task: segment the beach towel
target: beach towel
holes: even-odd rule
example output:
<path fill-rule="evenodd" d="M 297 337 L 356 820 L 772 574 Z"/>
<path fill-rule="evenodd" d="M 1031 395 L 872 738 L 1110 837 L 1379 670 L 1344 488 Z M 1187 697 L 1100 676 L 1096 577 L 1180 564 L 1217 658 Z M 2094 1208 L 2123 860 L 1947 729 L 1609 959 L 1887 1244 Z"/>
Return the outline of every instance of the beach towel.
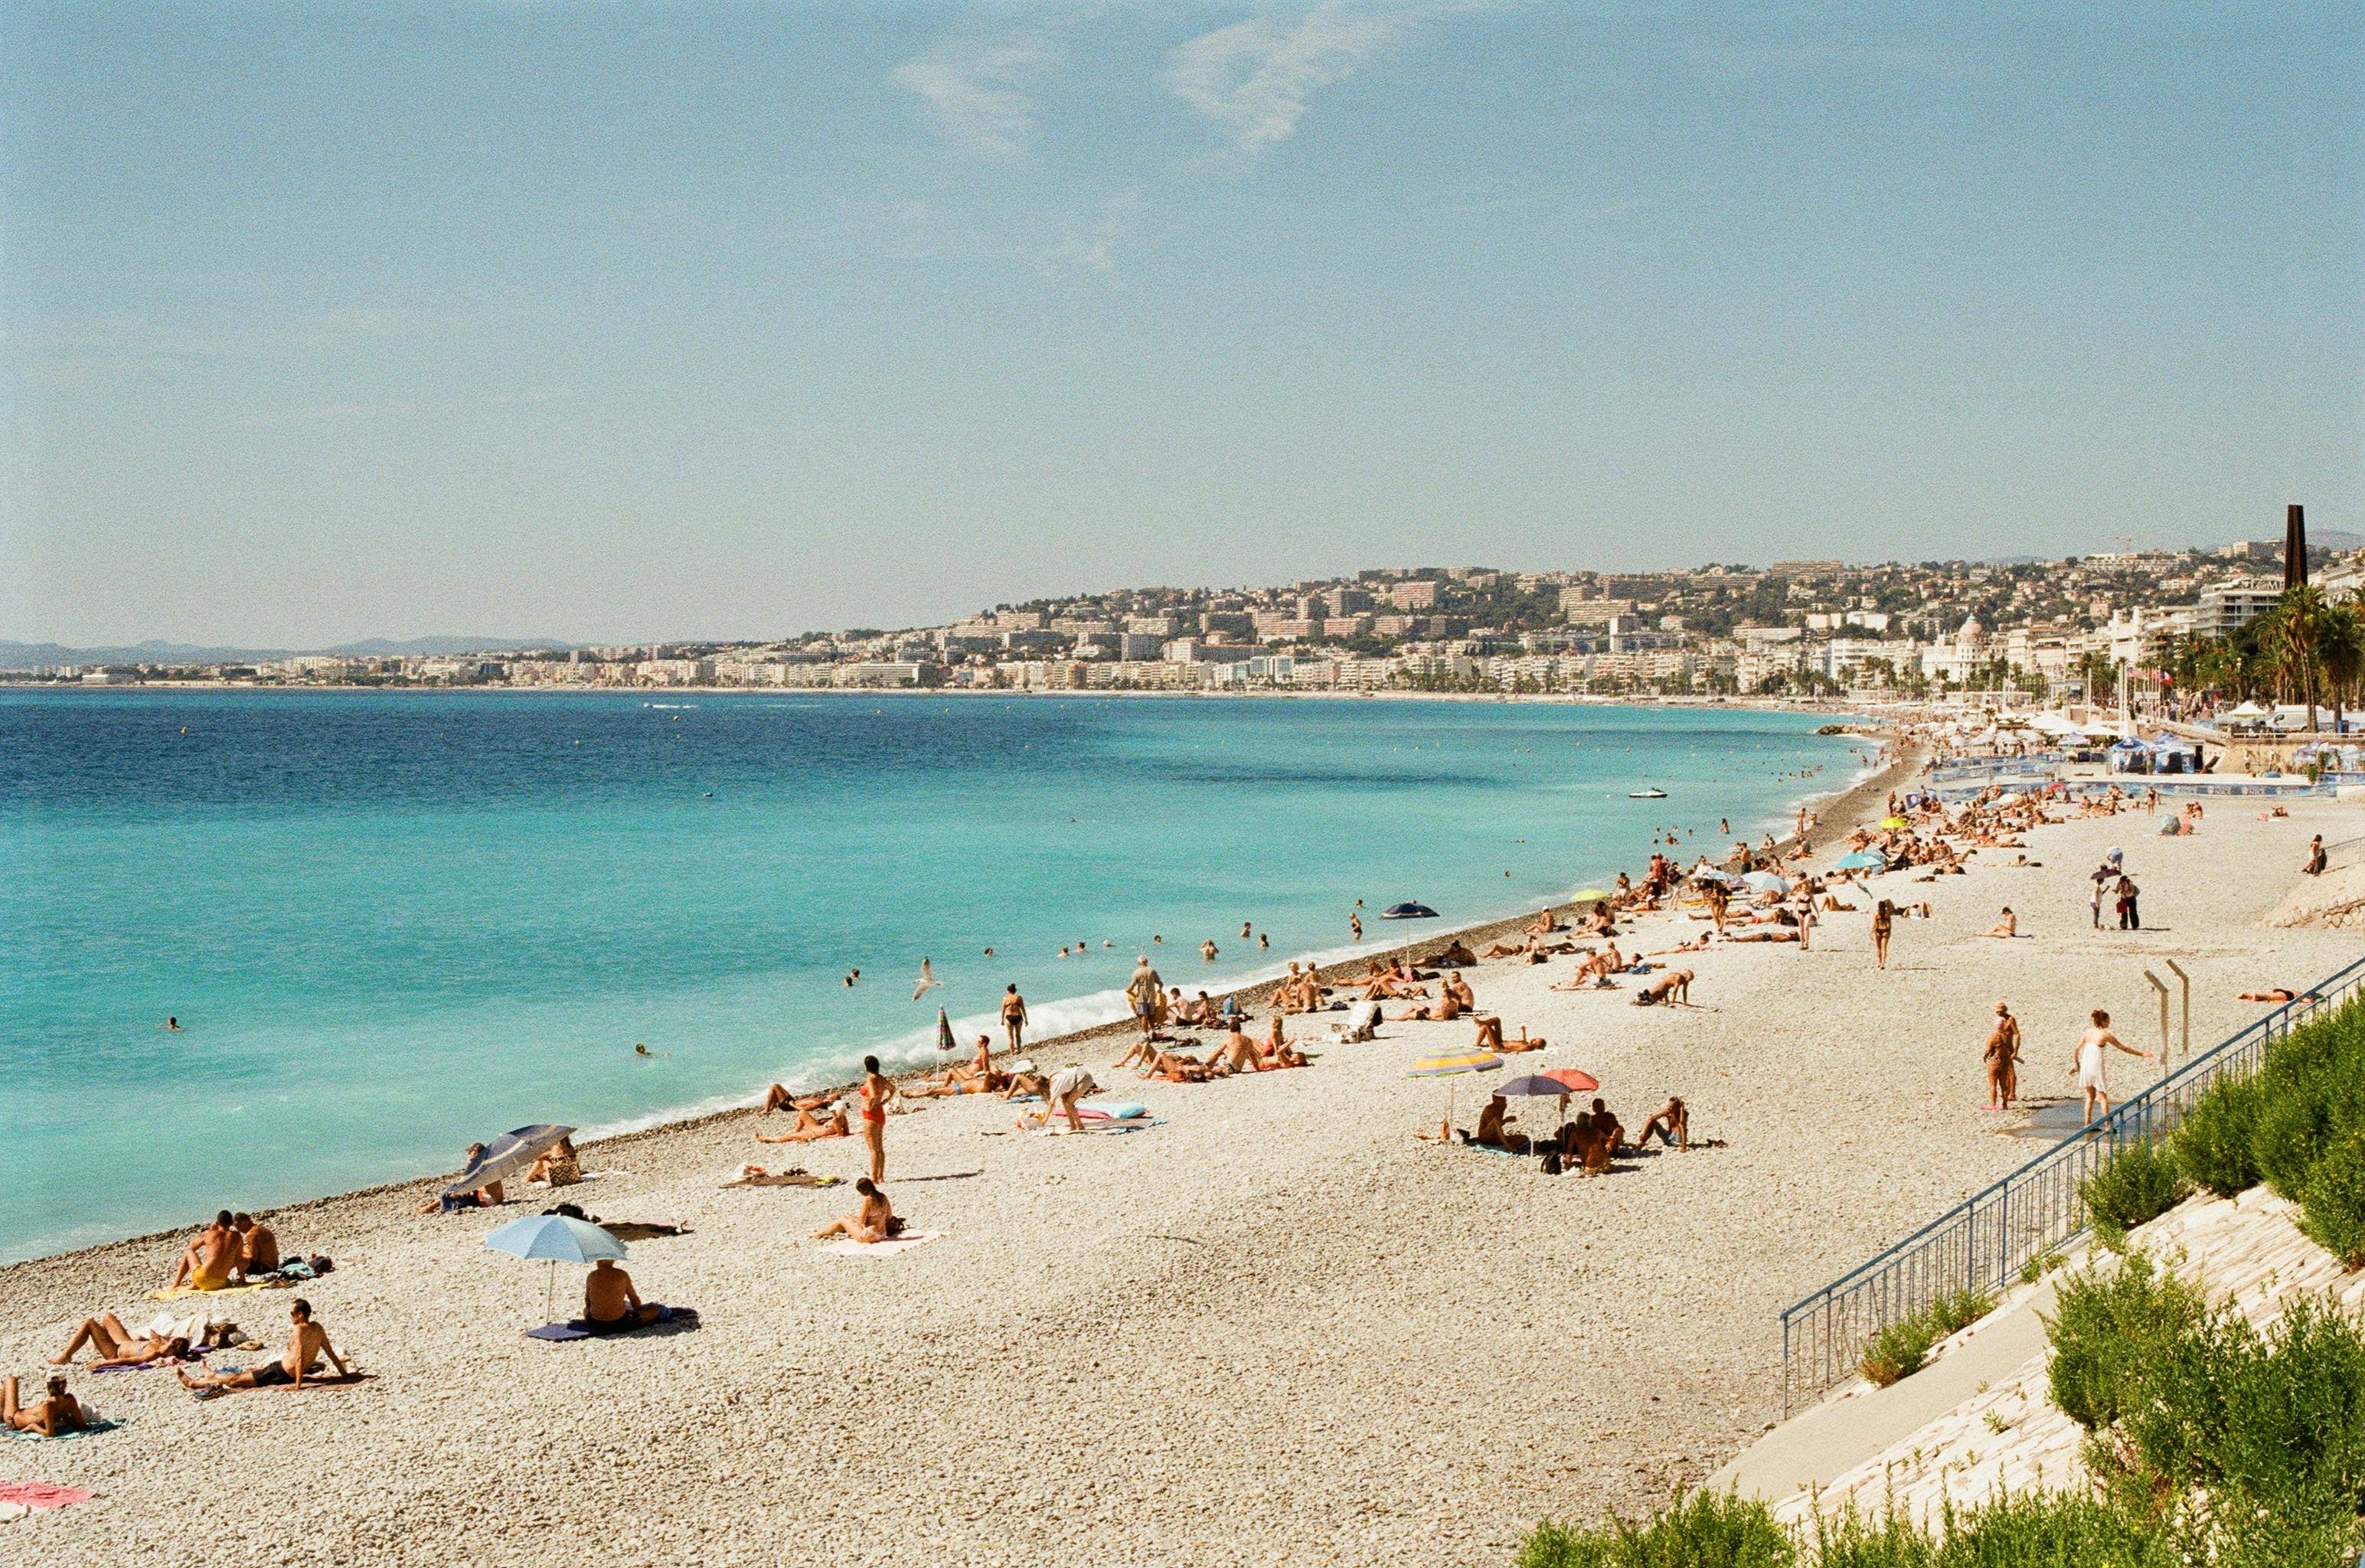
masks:
<path fill-rule="evenodd" d="M 1082 1103 L 1078 1108 L 1081 1114 L 1088 1118 L 1098 1115 L 1118 1120 L 1141 1117 L 1147 1114 L 1147 1106 L 1138 1103 L 1115 1103 L 1095 1101 Z"/>
<path fill-rule="evenodd" d="M 842 1178 L 814 1176 L 801 1170 L 792 1171 L 734 1178 L 721 1184 L 723 1188 L 769 1186 L 824 1187 L 840 1184 Z"/>
<path fill-rule="evenodd" d="M 824 1252 L 849 1256 L 891 1256 L 944 1238 L 946 1233 L 935 1231 L 909 1231 L 883 1241 L 866 1243 L 848 1238 L 840 1238 L 825 1243 L 822 1249 Z"/>
<path fill-rule="evenodd" d="M 662 1316 L 656 1320 L 617 1327 L 592 1328 L 587 1319 L 576 1318 L 563 1324 L 554 1323 L 523 1331 L 525 1336 L 548 1342 L 564 1342 L 594 1338 L 618 1338 L 669 1325 L 697 1326 L 700 1320 L 697 1309 L 690 1307 L 661 1307 Z"/>
<path fill-rule="evenodd" d="M 86 1490 L 39 1483 L 0 1484 L 0 1503 L 13 1503 L 34 1508 L 58 1508 L 87 1501 L 96 1494 Z"/>
<path fill-rule="evenodd" d="M 1082 1132 L 1087 1135 L 1122 1135 L 1165 1125 L 1164 1120 L 1144 1117 L 1121 1120 L 1086 1115 L 1082 1119 Z M 1039 1137 L 1074 1136 L 1075 1131 L 1060 1117 L 1053 1120 L 1049 1125 L 1027 1129 L 1029 1136 Z"/>
<path fill-rule="evenodd" d="M 87 1369 L 90 1374 L 96 1375 L 198 1364 L 206 1351 L 193 1345 L 186 1358 L 165 1356 L 132 1364 L 109 1366 L 94 1366 Z"/>
<path fill-rule="evenodd" d="M 259 1281 L 241 1284 L 226 1285 L 207 1292 L 193 1286 L 174 1287 L 149 1293 L 149 1300 L 172 1300 L 192 1295 L 204 1295 L 210 1296 L 235 1294 L 275 1288 L 287 1288 L 293 1281 Z"/>
<path fill-rule="evenodd" d="M 85 1424 L 81 1428 L 57 1434 L 54 1439 L 43 1439 L 39 1433 L 1 1428 L 9 1438 L 29 1440 L 63 1440 L 105 1433 L 119 1429 L 123 1426 L 122 1422 L 91 1417 L 85 1405 Z"/>

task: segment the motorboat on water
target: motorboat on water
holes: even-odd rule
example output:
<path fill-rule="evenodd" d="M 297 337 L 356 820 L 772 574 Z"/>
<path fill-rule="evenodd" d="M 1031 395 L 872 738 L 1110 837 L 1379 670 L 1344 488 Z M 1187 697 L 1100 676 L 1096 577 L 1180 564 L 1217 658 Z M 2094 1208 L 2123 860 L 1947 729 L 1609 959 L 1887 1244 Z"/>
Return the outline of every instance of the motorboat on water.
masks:
<path fill-rule="evenodd" d="M 1628 798 L 1639 800 L 1663 800 L 1667 798 L 1666 792 L 1655 788 L 1651 788 L 1630 792 Z"/>

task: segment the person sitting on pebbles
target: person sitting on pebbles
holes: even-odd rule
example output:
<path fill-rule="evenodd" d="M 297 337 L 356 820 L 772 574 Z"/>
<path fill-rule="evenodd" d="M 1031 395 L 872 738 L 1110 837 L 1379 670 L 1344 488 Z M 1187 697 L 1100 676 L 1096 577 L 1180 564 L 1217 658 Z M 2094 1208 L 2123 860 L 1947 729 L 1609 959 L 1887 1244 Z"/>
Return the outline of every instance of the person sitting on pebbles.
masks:
<path fill-rule="evenodd" d="M 77 1400 L 68 1392 L 66 1377 L 62 1374 L 48 1378 L 46 1397 L 37 1404 L 28 1406 L 19 1405 L 19 1379 L 12 1373 L 0 1381 L 0 1429 L 27 1432 L 48 1438 L 80 1429 L 87 1424 L 86 1415 Z"/>
<path fill-rule="evenodd" d="M 184 1385 L 197 1391 L 231 1391 L 284 1385 L 301 1389 L 308 1375 L 317 1375 L 319 1361 L 324 1356 L 336 1366 L 340 1377 L 351 1377 L 353 1371 L 333 1348 L 324 1328 L 313 1321 L 311 1305 L 300 1297 L 290 1304 L 291 1334 L 286 1350 L 279 1360 L 234 1372 L 208 1373 L 200 1378 L 192 1378 L 185 1371 L 174 1369 Z"/>
<path fill-rule="evenodd" d="M 893 1214 L 888 1199 L 870 1177 L 859 1178 L 854 1187 L 862 1199 L 861 1208 L 855 1214 L 843 1215 L 811 1234 L 815 1240 L 841 1237 L 867 1245 L 886 1240 L 902 1231 L 904 1223 Z"/>

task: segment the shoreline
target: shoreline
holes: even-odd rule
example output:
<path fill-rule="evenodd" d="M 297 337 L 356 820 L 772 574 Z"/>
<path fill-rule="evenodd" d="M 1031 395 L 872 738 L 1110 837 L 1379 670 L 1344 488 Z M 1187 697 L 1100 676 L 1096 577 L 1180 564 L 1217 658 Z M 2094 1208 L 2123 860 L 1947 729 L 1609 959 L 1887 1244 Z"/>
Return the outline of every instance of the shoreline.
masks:
<path fill-rule="evenodd" d="M 73 1380 L 120 1431 L 70 1445 L 1 1445 L 19 1476 L 95 1491 L 91 1503 L 22 1522 L 60 1568 L 137 1559 L 183 1568 L 234 1555 L 420 1568 L 468 1559 L 555 1568 L 627 1541 L 633 1561 L 1227 1568 L 1283 1560 L 1365 1568 L 1452 1568 L 1508 1560 L 1536 1519 L 1644 1514 L 1754 1442 L 1779 1413 L 1779 1310 L 2026 1159 L 2025 1110 L 2077 1103 L 2065 1070 L 2089 1007 L 2150 1018 L 2142 969 L 2172 956 L 2192 971 L 2196 1040 L 2255 1019 L 2236 993 L 2348 961 L 2354 933 L 2268 928 L 2312 832 L 2348 838 L 2355 806 L 2304 800 L 2284 819 L 2216 811 L 2197 836 L 2142 836 L 2147 818 L 2075 819 L 2029 833 L 2026 857 L 1979 850 L 1963 876 L 1895 888 L 1935 913 L 1900 921 L 1886 971 L 1875 969 L 1862 891 L 1801 945 L 1719 943 L 1676 961 L 1698 971 L 1688 1008 L 1632 1008 L 1633 986 L 1568 991 L 1569 959 L 1466 969 L 1483 1008 L 1554 1043 L 1507 1069 L 1580 1067 L 1631 1126 L 1673 1092 L 1691 1104 L 1692 1150 L 1639 1152 L 1597 1181 L 1423 1139 L 1451 1101 L 1465 1127 L 1490 1079 L 1407 1079 L 1421 1057 L 1468 1047 L 1470 1024 L 1387 1020 L 1373 1044 L 1307 1046 L 1314 1068 L 1190 1086 L 1104 1071 L 1124 1026 L 1032 1045 L 1047 1069 L 1075 1056 L 1156 1119 L 1136 1137 L 1028 1137 L 991 1097 L 928 1100 L 889 1122 L 887 1192 L 942 1243 L 891 1259 L 835 1257 L 807 1237 L 850 1204 L 846 1190 L 717 1189 L 748 1159 L 849 1182 L 868 1163 L 857 1139 L 771 1149 L 746 1112 L 606 1140 L 583 1187 L 521 1190 L 503 1209 L 419 1217 L 396 1186 L 280 1210 L 284 1248 L 335 1256 L 337 1271 L 302 1288 L 340 1346 L 376 1380 L 348 1390 L 193 1401 L 168 1372 Z M 698 1306 L 703 1328 L 550 1346 L 521 1336 L 544 1313 L 545 1271 L 481 1247 L 491 1229 L 566 1197 L 612 1221 L 678 1221 L 689 1235 L 632 1241 L 628 1267 L 644 1298 Z M 24 1375 L 103 1306 L 141 1322 L 180 1245 L 177 1232 L 0 1270 L 0 1362 Z M 2031 1108 L 1982 1111 L 1978 1043 L 1999 996 L 2025 1020 Z M 2090 931 L 2084 870 L 2124 840 L 2154 928 Z M 1823 804 L 1817 866 L 1837 856 L 1847 819 L 1915 768 L 1911 753 Z M 1621 921 L 1620 946 L 1660 950 L 1705 929 L 1688 910 Z M 204 1298 L 271 1346 L 287 1296 Z M 192 1495 L 173 1459 L 208 1452 L 212 1484 Z M 2022 912 L 2019 941 L 1986 936 L 2000 901 Z M 1541 1099 L 1510 1109 L 1546 1132 L 1556 1111 Z M 369 1485 L 325 1484 L 315 1453 Z M 1583 1375 L 1552 1377 L 1539 1357 L 1575 1356 Z"/>
<path fill-rule="evenodd" d="M 1868 820 L 1868 808 L 1918 775 L 1924 750 L 1910 745 L 1889 767 L 1837 790 L 1804 798 L 1826 843 Z M 607 1154 L 740 1119 L 756 1119 L 760 1094 L 726 1106 L 676 1115 L 659 1110 L 646 1125 L 585 1137 L 576 1143 L 588 1170 L 595 1153 Z M 1355 958 L 1390 962 L 1437 950 L 1458 939 L 1474 947 L 1516 936 L 1537 911 L 1531 909 L 1457 925 L 1422 924 L 1423 939 L 1358 950 Z M 439 1193 L 451 1178 L 448 1173 L 385 1182 L 313 1196 L 252 1212 L 262 1218 L 307 1214 L 383 1194 Z M 1136 1026 L 1129 1017 L 1121 1017 L 1029 1041 L 1016 1052 L 998 1046 L 992 1054 L 997 1065 L 1036 1053 L 1072 1055 L 1083 1047 L 1129 1037 Z M 186 1236 L 192 1227 L 183 1225 L 0 1263 L 0 1287 L 5 1287 L 13 1271 Z M 1282 979 L 1271 976 L 1208 993 L 1212 1002 L 1232 998 L 1245 1010 L 1266 1007 Z M 796 1092 L 852 1092 L 859 1080 L 789 1084 Z M 942 1069 L 942 1061 L 888 1073 L 898 1084 L 936 1076 Z M 1796 835 L 1783 833 L 1776 841 L 1787 852 Z M 944 1061 L 968 1059 L 965 1052 L 941 1053 Z M 1568 907 L 1556 900 L 1545 907 Z"/>

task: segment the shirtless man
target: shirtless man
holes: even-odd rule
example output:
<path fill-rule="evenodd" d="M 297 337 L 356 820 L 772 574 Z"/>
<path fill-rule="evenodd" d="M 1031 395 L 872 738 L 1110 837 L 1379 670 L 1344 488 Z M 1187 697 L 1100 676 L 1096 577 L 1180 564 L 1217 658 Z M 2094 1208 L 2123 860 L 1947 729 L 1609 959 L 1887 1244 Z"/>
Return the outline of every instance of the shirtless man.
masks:
<path fill-rule="evenodd" d="M 1000 1015 L 1005 1030 L 1007 1048 L 1014 1051 L 1022 1047 L 1024 1032 L 1028 1021 L 1026 1004 L 1014 983 L 1008 985 L 1000 1007 Z"/>
<path fill-rule="evenodd" d="M 233 1215 L 232 1226 L 241 1241 L 240 1274 L 248 1280 L 279 1270 L 281 1260 L 275 1235 L 268 1226 L 243 1213 Z"/>
<path fill-rule="evenodd" d="M 1145 953 L 1138 957 L 1137 967 L 1126 989 L 1130 1009 L 1139 1023 L 1143 1038 L 1147 1040 L 1155 1030 L 1162 992 L 1163 980 L 1150 965 Z"/>
<path fill-rule="evenodd" d="M 844 1103 L 837 1103 L 826 1120 L 817 1116 L 813 1109 L 799 1106 L 796 1124 L 788 1134 L 775 1136 L 756 1135 L 756 1141 L 777 1144 L 806 1142 L 853 1136 Z"/>
<path fill-rule="evenodd" d="M 0 1428 L 50 1437 L 84 1427 L 84 1415 L 78 1402 L 68 1392 L 64 1375 L 50 1376 L 47 1383 L 47 1396 L 38 1405 L 23 1407 L 19 1403 L 19 1380 L 12 1373 L 0 1382 Z"/>
<path fill-rule="evenodd" d="M 1240 1019 L 1232 1019 L 1229 1032 L 1218 1045 L 1206 1064 L 1209 1069 L 1220 1074 L 1260 1070 L 1261 1058 L 1255 1045 L 1243 1032 Z"/>
<path fill-rule="evenodd" d="M 887 1240 L 899 1227 L 888 1200 L 870 1178 L 865 1177 L 856 1182 L 855 1189 L 863 1200 L 858 1213 L 841 1216 L 811 1234 L 815 1240 L 841 1237 L 866 1244 Z"/>
<path fill-rule="evenodd" d="M 1665 1144 L 1672 1144 L 1681 1151 L 1687 1151 L 1688 1144 L 1687 1107 L 1680 1097 L 1672 1096 L 1666 1104 L 1645 1123 L 1634 1144 L 1638 1150 L 1645 1147 L 1654 1134 Z"/>
<path fill-rule="evenodd" d="M 614 1260 L 600 1259 L 585 1282 L 585 1319 L 594 1332 L 612 1332 L 618 1327 L 656 1321 L 664 1313 L 657 1304 L 643 1304 L 628 1273 L 615 1266 Z"/>
<path fill-rule="evenodd" d="M 151 1335 L 133 1336 L 111 1311 L 95 1319 L 84 1319 L 62 1351 L 48 1359 L 50 1365 L 69 1365 L 85 1343 L 99 1353 L 100 1361 L 95 1365 L 135 1365 L 166 1355 L 179 1356 L 186 1351 L 189 1342 L 185 1338 Z"/>
<path fill-rule="evenodd" d="M 2019 1022 L 2010 1014 L 2008 1004 L 2000 1001 L 1996 1005 L 1996 1024 L 1983 1049 L 1990 1097 L 1987 1109 L 2007 1111 L 2016 1095 L 2016 1069 L 2023 1037 Z"/>
<path fill-rule="evenodd" d="M 1607 1106 L 1604 1099 L 1597 1097 L 1592 1101 L 1590 1109 L 1597 1136 L 1600 1137 L 1608 1154 L 1614 1155 L 1624 1141 L 1622 1126 Z"/>
<path fill-rule="evenodd" d="M 169 1292 L 185 1286 L 199 1291 L 217 1291 L 230 1283 L 230 1275 L 241 1254 L 239 1240 L 231 1227 L 233 1215 L 227 1210 L 219 1212 L 214 1222 L 196 1236 L 188 1246 L 166 1287 Z"/>
<path fill-rule="evenodd" d="M 1480 1114 L 1476 1131 L 1466 1139 L 1469 1143 L 1504 1148 L 1515 1153 L 1524 1153 L 1530 1145 L 1526 1135 L 1508 1132 L 1506 1125 L 1518 1119 L 1507 1114 L 1507 1100 L 1499 1094 L 1491 1097 Z"/>
<path fill-rule="evenodd" d="M 1695 977 L 1694 971 L 1684 969 L 1670 971 L 1653 980 L 1637 991 L 1633 1004 L 1639 1006 L 1669 1005 L 1688 1005 L 1688 985 Z"/>
<path fill-rule="evenodd" d="M 780 1084 L 775 1083 L 769 1086 L 765 1103 L 758 1114 L 768 1115 L 780 1109 L 794 1109 L 800 1111 L 822 1110 L 835 1103 L 839 1097 L 834 1090 L 803 1096 L 793 1096 Z"/>
<path fill-rule="evenodd" d="M 283 1384 L 300 1389 L 323 1355 L 335 1365 L 340 1377 L 352 1377 L 353 1371 L 335 1350 L 323 1328 L 312 1321 L 310 1304 L 300 1297 L 290 1304 L 292 1331 L 286 1350 L 280 1360 L 236 1372 L 210 1373 L 194 1379 L 184 1370 L 174 1369 L 184 1385 L 195 1390 L 219 1389 L 232 1390 L 262 1388 Z"/>
<path fill-rule="evenodd" d="M 975 1053 L 970 1062 L 950 1067 L 941 1081 L 925 1081 L 903 1091 L 916 1097 L 942 1096 L 991 1092 L 1002 1087 L 1002 1074 L 992 1068 L 990 1037 L 981 1034 L 976 1040 Z"/>
<path fill-rule="evenodd" d="M 1400 1014 L 1390 1016 L 1392 1021 L 1452 1021 L 1475 1006 L 1474 996 L 1464 979 L 1458 973 L 1449 972 L 1440 982 L 1440 995 L 1435 1002 L 1415 1006 Z"/>

